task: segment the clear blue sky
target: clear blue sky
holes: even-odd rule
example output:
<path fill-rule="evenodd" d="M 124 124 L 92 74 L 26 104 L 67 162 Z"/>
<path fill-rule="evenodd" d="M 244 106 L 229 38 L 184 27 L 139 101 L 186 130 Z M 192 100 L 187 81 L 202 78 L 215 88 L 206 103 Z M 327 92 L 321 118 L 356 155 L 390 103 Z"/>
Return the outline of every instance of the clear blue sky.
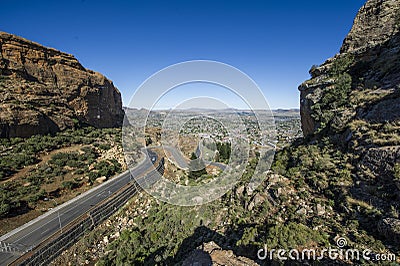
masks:
<path fill-rule="evenodd" d="M 338 52 L 344 38 L 350 29 L 356 13 L 365 1 L 361 0 L 259 1 L 214 0 L 154 1 L 150 0 L 134 1 L 106 1 L 88 0 L 72 1 L 2 1 L 0 12 L 0 30 L 15 34 L 45 45 L 73 54 L 85 67 L 102 73 L 112 80 L 122 93 L 124 104 L 128 104 L 133 92 L 144 80 L 157 71 L 172 64 L 189 60 L 206 59 L 224 62 L 238 68 L 246 73 L 260 86 L 272 108 L 290 108 L 299 106 L 299 94 L 296 87 L 309 77 L 308 71 L 313 64 L 320 64 Z"/>

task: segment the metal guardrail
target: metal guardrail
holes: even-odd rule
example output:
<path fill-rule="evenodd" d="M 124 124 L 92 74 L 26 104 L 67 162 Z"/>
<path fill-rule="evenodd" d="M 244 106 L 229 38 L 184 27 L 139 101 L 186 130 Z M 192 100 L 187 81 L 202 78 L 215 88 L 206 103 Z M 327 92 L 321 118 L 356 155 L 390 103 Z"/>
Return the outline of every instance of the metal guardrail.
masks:
<path fill-rule="evenodd" d="M 98 225 L 109 217 L 125 204 L 128 200 L 140 190 L 140 185 L 139 187 L 135 181 L 126 185 L 110 197 L 104 200 L 76 219 L 52 235 L 30 251 L 26 253 L 11 263 L 11 265 L 31 265 L 35 266 L 40 265 L 47 265 L 61 254 L 65 250 L 74 244 L 84 233 L 94 229 Z M 149 178 L 141 178 L 140 180 L 144 179 L 147 184 L 153 184 L 158 181 L 159 174 L 151 173 Z M 164 172 L 164 158 L 162 158 L 159 163 L 156 169 L 162 176 Z"/>

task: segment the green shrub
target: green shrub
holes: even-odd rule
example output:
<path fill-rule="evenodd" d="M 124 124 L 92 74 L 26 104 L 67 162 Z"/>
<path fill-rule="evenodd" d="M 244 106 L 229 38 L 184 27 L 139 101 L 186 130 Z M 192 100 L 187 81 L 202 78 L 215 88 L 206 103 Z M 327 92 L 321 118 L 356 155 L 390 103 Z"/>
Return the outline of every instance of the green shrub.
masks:
<path fill-rule="evenodd" d="M 111 147 L 111 145 L 107 144 L 102 144 L 104 143 L 98 145 L 98 147 L 99 149 L 104 150 L 109 150 Z"/>
<path fill-rule="evenodd" d="M 315 70 L 320 66 L 318 65 L 312 65 L 311 69 L 310 67 L 309 73 L 312 79 L 313 78 L 317 75 L 315 75 Z"/>
<path fill-rule="evenodd" d="M 7 215 L 11 209 L 11 204 L 8 198 L 4 198 L 3 193 L 2 196 L 0 200 L 0 217 L 3 217 Z"/>
<path fill-rule="evenodd" d="M 222 143 L 218 142 L 216 144 L 218 152 L 219 152 L 219 161 L 222 162 L 227 162 L 229 159 L 231 155 L 231 144 L 227 142 Z"/>
<path fill-rule="evenodd" d="M 339 121 L 344 120 L 343 115 L 342 108 L 349 107 L 350 105 L 349 98 L 352 85 L 352 77 L 348 72 L 353 62 L 353 57 L 345 55 L 338 58 L 334 61 L 329 73 L 330 77 L 335 81 L 333 86 L 324 89 L 321 99 L 310 108 L 313 110 L 312 116 L 319 124 L 318 133 L 326 128 L 331 128 L 337 131 L 341 130 L 342 126 L 340 122 L 333 124 L 333 120 Z"/>
<path fill-rule="evenodd" d="M 400 163 L 396 163 L 398 164 L 395 164 L 394 169 L 394 177 L 396 181 L 400 181 Z"/>
<path fill-rule="evenodd" d="M 329 243 L 328 238 L 317 231 L 315 231 L 302 224 L 291 222 L 287 224 L 279 224 L 272 227 L 268 230 L 267 235 L 265 242 L 269 249 L 276 248 L 293 249 L 291 248 L 305 247 L 308 245 L 313 245 L 317 243 L 323 246 L 328 246 Z"/>
<path fill-rule="evenodd" d="M 190 160 L 191 159 L 189 166 L 189 169 L 199 169 L 199 170 L 192 171 L 192 170 L 189 171 L 189 179 L 194 180 L 195 180 L 203 176 L 203 175 L 207 175 L 207 172 L 205 168 L 205 163 L 201 160 L 197 160 L 197 155 L 196 157 L 195 153 L 192 153 Z"/>
<path fill-rule="evenodd" d="M 89 181 L 92 183 L 94 183 L 97 178 L 99 177 L 99 173 L 96 171 L 91 171 L 88 173 Z"/>
<path fill-rule="evenodd" d="M 62 188 L 65 189 L 72 190 L 80 186 L 79 185 L 77 182 L 73 181 L 65 181 L 63 182 L 62 183 Z"/>

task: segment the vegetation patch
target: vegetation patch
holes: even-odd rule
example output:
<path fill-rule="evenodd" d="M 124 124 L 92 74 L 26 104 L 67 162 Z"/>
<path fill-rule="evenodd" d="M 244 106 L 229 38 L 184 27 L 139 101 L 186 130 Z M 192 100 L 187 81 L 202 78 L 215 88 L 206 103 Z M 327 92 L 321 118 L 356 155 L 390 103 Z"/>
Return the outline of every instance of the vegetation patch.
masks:
<path fill-rule="evenodd" d="M 109 178 L 123 170 L 125 166 L 117 158 L 122 158 L 121 129 L 116 128 L 102 129 L 97 129 L 90 127 L 67 130 L 54 135 L 34 136 L 25 139 L 21 138 L 0 139 L 0 147 L 2 154 L 0 161 L 0 225 L 4 225 L 1 232 L 6 232 L 38 215 L 49 208 L 54 207 L 55 202 L 59 204 L 90 188 L 99 177 Z M 105 155 L 112 152 L 112 156 Z"/>

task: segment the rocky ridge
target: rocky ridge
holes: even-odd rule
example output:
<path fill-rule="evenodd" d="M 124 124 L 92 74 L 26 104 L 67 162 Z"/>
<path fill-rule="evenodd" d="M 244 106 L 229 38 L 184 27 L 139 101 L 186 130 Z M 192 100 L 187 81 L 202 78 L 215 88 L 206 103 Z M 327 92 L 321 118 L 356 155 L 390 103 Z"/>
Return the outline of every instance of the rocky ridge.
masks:
<path fill-rule="evenodd" d="M 384 0 L 369 0 L 360 10 L 355 19 L 354 24 L 350 32 L 343 42 L 340 53 L 329 59 L 320 66 L 313 66 L 310 71 L 312 78 L 299 86 L 301 94 L 300 101 L 303 134 L 308 137 L 326 128 L 334 129 L 341 134 L 350 120 L 363 119 L 369 122 L 377 122 L 394 121 L 400 118 L 400 102 L 398 92 L 400 81 L 400 61 L 398 60 L 400 52 L 400 1 Z"/>
<path fill-rule="evenodd" d="M 312 142 L 317 142 L 325 138 L 329 139 L 349 155 L 351 164 L 355 167 L 351 174 L 354 184 L 348 192 L 354 197 L 369 202 L 382 213 L 379 223 L 375 221 L 369 222 L 377 227 L 377 234 L 387 239 L 398 241 L 400 237 L 398 208 L 400 172 L 395 169 L 400 169 L 400 43 L 400 1 L 390 0 L 368 0 L 358 13 L 356 17 L 352 28 L 344 41 L 339 53 L 319 66 L 313 66 L 310 71 L 311 78 L 299 86 L 301 94 L 300 101 L 302 126 L 303 134 Z M 371 191 L 371 187 L 375 187 L 381 191 Z"/>
<path fill-rule="evenodd" d="M 52 133 L 81 124 L 87 124 L 98 128 L 121 126 L 123 118 L 122 102 L 120 93 L 113 83 L 101 74 L 84 68 L 74 56 L 52 49 L 11 34 L 0 32 L 0 137 L 28 137 L 35 134 L 41 134 Z"/>

